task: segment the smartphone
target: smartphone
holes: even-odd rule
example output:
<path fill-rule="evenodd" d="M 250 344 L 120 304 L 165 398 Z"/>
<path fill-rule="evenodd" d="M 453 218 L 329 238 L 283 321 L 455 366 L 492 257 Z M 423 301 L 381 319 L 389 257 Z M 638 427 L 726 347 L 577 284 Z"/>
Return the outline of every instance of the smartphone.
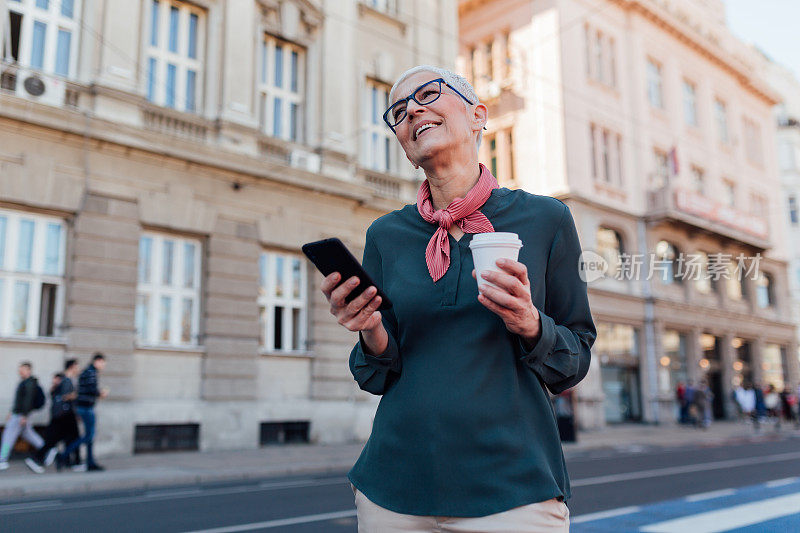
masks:
<path fill-rule="evenodd" d="M 377 290 L 377 295 L 381 297 L 380 310 L 392 308 L 392 302 L 370 277 L 355 257 L 338 238 L 329 238 L 324 240 L 307 243 L 302 246 L 302 251 L 323 275 L 327 276 L 334 272 L 340 272 L 342 283 L 354 276 L 358 277 L 360 281 L 359 285 L 349 293 L 345 300 L 347 304 L 371 286 L 375 286 Z"/>

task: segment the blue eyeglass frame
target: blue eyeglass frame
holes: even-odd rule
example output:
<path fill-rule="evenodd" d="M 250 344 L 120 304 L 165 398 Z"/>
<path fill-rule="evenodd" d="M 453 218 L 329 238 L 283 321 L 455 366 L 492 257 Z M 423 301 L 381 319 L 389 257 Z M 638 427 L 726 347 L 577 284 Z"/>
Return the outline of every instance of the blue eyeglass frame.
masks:
<path fill-rule="evenodd" d="M 393 125 L 389 120 L 389 116 L 392 109 L 402 103 L 407 104 L 409 100 L 414 100 L 418 105 L 426 106 L 437 100 L 442 95 L 441 84 L 445 85 L 451 89 L 469 104 L 473 106 L 473 102 L 471 101 L 455 88 L 444 80 L 443 78 L 438 78 L 422 84 L 412 91 L 412 93 L 408 96 L 399 100 L 390 106 L 383 114 L 383 120 L 392 131 L 396 134 L 395 127 L 401 123 L 407 116 L 407 111 L 404 111 L 403 117 Z M 431 101 L 424 104 L 418 101 L 414 96 L 416 93 L 424 87 L 433 83 L 439 83 L 439 95 Z"/>

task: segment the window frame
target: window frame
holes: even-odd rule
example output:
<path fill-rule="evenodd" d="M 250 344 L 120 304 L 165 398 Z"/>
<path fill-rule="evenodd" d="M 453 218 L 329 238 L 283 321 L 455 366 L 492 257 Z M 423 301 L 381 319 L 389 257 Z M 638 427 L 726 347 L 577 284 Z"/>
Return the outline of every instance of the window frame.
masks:
<path fill-rule="evenodd" d="M 3 233 L 0 237 L 2 244 L 0 251 L 5 257 L 0 257 L 0 338 L 47 339 L 59 338 L 63 325 L 66 283 L 65 277 L 66 255 L 66 223 L 62 218 L 0 208 L 0 217 L 4 219 Z M 54 312 L 52 317 L 53 335 L 40 335 L 41 327 L 41 304 L 42 288 L 44 284 L 56 285 L 56 296 Z M 25 329 L 21 332 L 13 331 L 15 287 L 18 283 L 27 283 L 28 289 L 25 318 Z M 30 268 L 21 270 L 18 265 L 20 236 L 20 226 L 22 221 L 32 221 L 34 225 L 30 247 Z M 52 224 L 59 226 L 58 262 L 54 273 L 45 272 L 47 256 L 47 227 Z"/>
<path fill-rule="evenodd" d="M 138 252 L 135 318 L 135 335 L 137 347 L 198 348 L 202 346 L 200 325 L 201 315 L 203 243 L 201 239 L 154 231 L 143 231 L 140 235 Z M 189 287 L 184 286 L 185 262 L 185 247 L 188 243 L 194 246 L 193 286 Z M 188 297 L 192 300 L 192 313 L 189 339 L 188 343 L 182 340 L 182 324 L 183 304 Z M 164 243 L 168 241 L 173 243 L 172 270 L 172 284 L 163 283 L 164 268 Z M 142 241 L 147 238 L 151 239 L 149 272 L 150 282 L 145 282 L 141 279 L 142 259 Z M 170 297 L 170 306 L 169 327 L 170 337 L 167 341 L 161 339 L 162 302 L 164 297 Z M 140 329 L 140 298 L 144 296 L 149 297 L 147 311 L 146 336 Z"/>
<path fill-rule="evenodd" d="M 646 83 L 648 99 L 651 108 L 665 110 L 665 103 L 663 85 L 663 65 L 652 58 L 648 58 L 646 69 Z M 657 102 L 653 101 L 657 95 Z"/>
<path fill-rule="evenodd" d="M 397 151 L 394 136 L 383 120 L 383 114 L 388 107 L 390 87 L 373 79 L 367 78 L 365 86 L 366 97 L 363 98 L 362 123 L 363 136 L 362 141 L 362 163 L 365 168 L 379 172 L 392 173 L 397 169 Z M 381 159 L 386 166 L 380 165 Z M 383 144 L 382 150 L 377 149 Z"/>
<path fill-rule="evenodd" d="M 201 114 L 204 106 L 205 53 L 208 24 L 208 14 L 207 10 L 194 4 L 180 0 L 147 0 L 145 20 L 143 78 L 143 92 L 147 100 L 156 105 L 188 113 Z M 173 6 L 178 10 L 178 23 L 176 35 L 177 51 L 170 51 L 170 18 Z M 197 15 L 195 58 L 189 57 L 189 32 L 191 15 Z M 187 96 L 189 71 L 195 72 L 194 99 L 194 108 L 189 108 Z M 174 92 L 172 105 L 170 105 L 168 88 L 169 66 L 175 66 Z M 159 10 L 155 19 L 153 15 L 153 7 L 157 2 Z M 154 45 L 153 20 L 157 25 Z M 151 69 L 154 63 L 156 72 Z"/>
<path fill-rule="evenodd" d="M 271 249 L 263 249 L 259 254 L 258 268 L 259 288 L 257 296 L 259 328 L 259 346 L 262 353 L 291 354 L 308 354 L 310 345 L 308 319 L 310 309 L 308 293 L 309 286 L 307 262 L 301 254 Z M 289 342 L 290 349 L 285 341 L 280 348 L 275 347 L 274 320 L 275 307 L 282 307 L 281 332 L 281 339 Z M 276 293 L 277 281 L 275 264 L 278 257 L 283 257 L 284 295 L 279 297 Z M 300 292 L 298 298 L 292 295 L 292 264 L 294 259 L 300 264 Z M 299 309 L 298 341 L 299 347 L 294 347 L 293 330 L 294 321 L 292 310 Z M 266 267 L 266 280 L 264 275 L 265 259 L 268 263 Z"/>
<path fill-rule="evenodd" d="M 715 98 L 714 106 L 715 120 L 719 142 L 725 145 L 730 144 L 730 135 L 728 119 L 728 111 L 726 102 L 719 98 Z"/>
<path fill-rule="evenodd" d="M 256 91 L 258 100 L 259 128 L 265 135 L 291 142 L 302 143 L 305 138 L 305 120 L 306 48 L 263 30 L 259 46 L 258 58 L 259 64 L 256 79 Z M 279 45 L 282 50 L 281 88 L 275 82 L 276 50 Z M 281 118 L 280 125 L 281 131 L 276 134 L 275 127 L 275 101 L 278 97 L 281 101 Z M 296 76 L 296 90 L 292 90 L 292 53 L 297 53 Z M 292 104 L 296 105 L 295 123 L 292 124 Z"/>
<path fill-rule="evenodd" d="M 36 6 L 36 0 L 18 0 L 6 2 L 9 14 L 13 12 L 19 14 L 22 18 L 18 47 L 19 65 L 53 75 L 69 79 L 74 78 L 76 73 L 80 34 L 80 20 L 82 8 L 82 0 L 73 0 L 72 11 L 72 18 L 62 15 L 63 1 L 48 0 L 48 8 L 44 10 Z M 58 36 L 60 30 L 68 31 L 70 35 L 70 47 L 66 74 L 56 72 L 58 60 Z M 33 28 L 35 22 L 45 23 L 45 33 L 42 53 L 42 66 L 33 66 Z M 0 43 L 0 53 L 5 47 L 5 43 Z M 12 50 L 7 50 L 10 57 Z"/>
<path fill-rule="evenodd" d="M 683 82 L 683 101 L 684 121 L 686 125 L 695 128 L 699 127 L 699 121 L 697 99 L 697 85 L 684 77 Z"/>

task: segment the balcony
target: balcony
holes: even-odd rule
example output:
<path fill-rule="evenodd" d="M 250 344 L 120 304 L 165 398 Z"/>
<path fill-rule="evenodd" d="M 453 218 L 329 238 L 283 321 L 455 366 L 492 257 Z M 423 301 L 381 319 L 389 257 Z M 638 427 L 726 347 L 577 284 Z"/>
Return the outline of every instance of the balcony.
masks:
<path fill-rule="evenodd" d="M 646 217 L 649 222 L 668 221 L 676 222 L 698 230 L 712 233 L 720 237 L 743 243 L 760 251 L 770 248 L 768 223 L 766 219 L 755 215 L 745 213 L 715 201 L 695 192 L 676 187 L 665 186 L 659 189 L 648 191 L 647 196 L 648 213 Z"/>

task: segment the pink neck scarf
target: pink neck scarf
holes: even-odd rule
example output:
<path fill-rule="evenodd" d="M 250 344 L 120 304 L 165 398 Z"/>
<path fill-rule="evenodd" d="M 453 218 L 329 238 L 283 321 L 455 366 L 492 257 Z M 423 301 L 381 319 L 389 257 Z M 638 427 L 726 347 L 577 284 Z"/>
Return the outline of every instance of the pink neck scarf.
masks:
<path fill-rule="evenodd" d="M 466 233 L 480 233 L 493 232 L 494 228 L 488 219 L 479 209 L 491 195 L 492 190 L 499 187 L 497 180 L 484 165 L 480 164 L 480 175 L 478 181 L 464 198 L 456 198 L 444 209 L 435 211 L 432 204 L 430 188 L 427 178 L 421 185 L 417 195 L 417 207 L 420 214 L 425 221 L 439 226 L 428 243 L 425 254 L 428 270 L 434 282 L 442 278 L 449 268 L 450 262 L 450 246 L 447 232 L 454 222 Z"/>

